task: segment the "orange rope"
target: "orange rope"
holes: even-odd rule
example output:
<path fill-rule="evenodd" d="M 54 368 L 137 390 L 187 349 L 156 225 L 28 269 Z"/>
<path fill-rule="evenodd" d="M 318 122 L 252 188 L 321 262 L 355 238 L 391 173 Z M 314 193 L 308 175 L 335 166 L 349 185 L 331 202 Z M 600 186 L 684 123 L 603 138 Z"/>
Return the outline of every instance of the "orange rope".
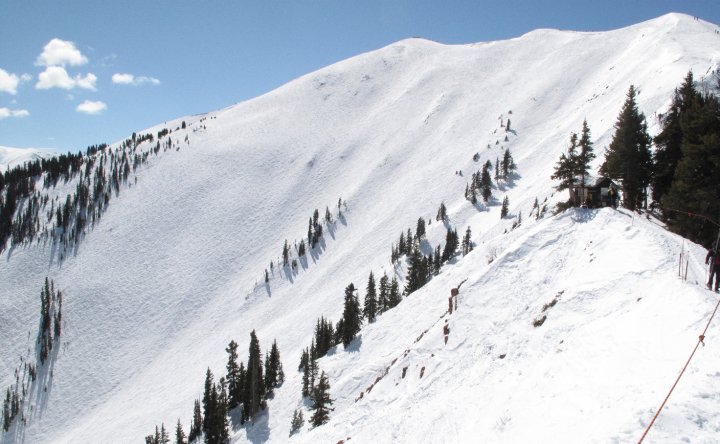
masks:
<path fill-rule="evenodd" d="M 712 321 L 720 306 L 720 298 L 702 334 L 698 337 L 698 341 L 686 363 L 658 410 L 644 432 L 637 444 L 641 444 L 656 420 L 682 376 L 689 365 L 700 344 L 704 344 L 705 335 Z"/>

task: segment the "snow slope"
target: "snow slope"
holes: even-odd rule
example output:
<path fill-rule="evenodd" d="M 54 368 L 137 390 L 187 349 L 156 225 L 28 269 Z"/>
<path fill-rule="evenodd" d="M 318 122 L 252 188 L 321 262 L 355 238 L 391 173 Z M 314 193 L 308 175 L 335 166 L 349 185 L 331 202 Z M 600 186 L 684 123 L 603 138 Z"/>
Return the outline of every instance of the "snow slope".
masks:
<path fill-rule="evenodd" d="M 691 244 L 690 283 L 681 283 L 673 272 L 683 241 L 623 211 L 575 212 L 534 222 L 527 217 L 535 197 L 559 201 L 549 177 L 571 134 L 588 118 L 599 162 L 630 83 L 639 87 L 638 99 L 653 134 L 675 88 L 691 68 L 697 79 L 709 78 L 720 62 L 720 40 L 715 25 L 675 13 L 619 30 L 595 34 L 540 29 L 512 40 L 452 46 L 412 38 L 350 59 L 302 77 L 266 95 L 204 116 L 186 116 L 139 133 L 189 125 L 170 134 L 178 145 L 136 173 L 137 181 L 117 198 L 75 254 L 58 263 L 51 244 L 5 250 L 0 272 L 0 387 L 11 385 L 19 358 L 32 349 L 39 311 L 38 292 L 46 275 L 63 290 L 64 334 L 46 386 L 36 388 L 26 409 L 28 425 L 1 436 L 4 442 L 139 442 L 161 422 L 171 427 L 180 418 L 186 429 L 208 365 L 217 376 L 224 373 L 226 343 L 235 338 L 243 351 L 254 328 L 265 351 L 276 337 L 288 379 L 254 426 L 233 431 L 234 442 L 287 442 L 292 411 L 302 403 L 297 363 L 319 317 L 340 318 L 343 290 L 351 281 L 364 290 L 368 274 L 396 273 L 389 260 L 391 244 L 420 217 L 434 220 L 428 228 L 428 244 L 444 243 L 445 227 L 433 219 L 442 200 L 460 234 L 470 225 L 477 248 L 364 330 L 360 341 L 321 360 L 337 405 L 330 424 L 295 436 L 298 442 L 336 441 L 352 435 L 354 441 L 447 442 L 610 442 L 636 439 L 668 389 L 714 300 L 702 287 L 704 252 Z M 658 422 L 652 442 L 675 442 L 684 435 L 694 442 L 708 442 L 720 429 L 717 382 L 718 350 L 709 339 L 689 376 L 696 378 L 676 394 Z M 520 176 L 494 192 L 497 201 L 508 195 L 513 216 L 522 211 L 525 222 L 507 235 L 512 219 L 500 221 L 498 202 L 476 208 L 463 199 L 464 186 L 485 161 L 498 158 L 510 147 Z M 283 242 L 303 239 L 313 209 L 335 208 L 339 196 L 348 203 L 343 218 L 327 229 L 321 247 L 296 271 L 274 268 L 269 285 L 263 282 L 264 270 L 281 255 Z M 464 278 L 459 312 L 442 319 L 449 289 Z M 531 326 L 543 306 L 563 290 L 543 327 Z M 397 358 L 384 379 L 358 402 L 353 401 Z M 60 197 L 76 185 L 68 182 L 54 191 Z M 441 333 L 446 318 L 451 332 L 446 346 Z M 512 134 L 499 127 L 510 118 Z M 488 266 L 486 257 L 494 252 L 498 258 Z M 405 380 L 397 372 L 407 365 Z"/>

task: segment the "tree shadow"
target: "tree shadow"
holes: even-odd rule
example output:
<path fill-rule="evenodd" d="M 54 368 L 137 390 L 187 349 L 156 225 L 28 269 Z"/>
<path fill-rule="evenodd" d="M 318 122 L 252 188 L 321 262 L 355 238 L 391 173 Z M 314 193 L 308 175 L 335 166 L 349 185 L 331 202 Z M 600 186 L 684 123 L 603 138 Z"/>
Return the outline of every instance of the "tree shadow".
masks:
<path fill-rule="evenodd" d="M 574 222 L 582 223 L 586 223 L 592 220 L 596 217 L 598 209 L 575 208 L 571 217 Z"/>
<path fill-rule="evenodd" d="M 345 351 L 350 352 L 359 352 L 362 345 L 362 335 L 358 335 L 352 342 L 345 347 Z"/>
<path fill-rule="evenodd" d="M 270 414 L 269 409 L 265 409 L 261 414 L 257 415 L 253 422 L 247 425 L 246 431 L 247 439 L 254 444 L 264 443 L 268 441 L 270 437 L 269 418 Z"/>

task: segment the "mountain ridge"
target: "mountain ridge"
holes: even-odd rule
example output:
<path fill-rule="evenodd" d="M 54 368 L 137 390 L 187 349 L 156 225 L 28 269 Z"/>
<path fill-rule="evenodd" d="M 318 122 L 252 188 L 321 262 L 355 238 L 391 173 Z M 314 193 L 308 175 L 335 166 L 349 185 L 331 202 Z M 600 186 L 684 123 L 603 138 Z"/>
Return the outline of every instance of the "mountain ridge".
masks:
<path fill-rule="evenodd" d="M 432 221 L 441 201 L 448 205 L 451 224 L 460 232 L 470 225 L 479 248 L 404 301 L 397 313 L 421 313 L 428 322 L 439 319 L 440 313 L 418 310 L 415 300 L 434 300 L 442 312 L 448 287 L 464 278 L 456 270 L 483 265 L 491 249 L 507 250 L 511 219 L 499 221 L 499 200 L 509 195 L 513 217 L 522 212 L 526 221 L 534 198 L 551 205 L 565 197 L 552 190 L 551 167 L 585 117 L 589 121 L 599 162 L 630 82 L 639 85 L 638 101 L 654 134 L 659 127 L 654 114 L 663 111 L 688 69 L 706 72 L 720 62 L 720 41 L 708 25 L 680 16 L 678 23 L 686 28 L 668 36 L 678 43 L 653 56 L 657 43 L 642 35 L 647 28 L 661 35 L 672 16 L 615 31 L 563 34 L 544 41 L 538 35 L 490 44 L 446 45 L 414 39 L 405 40 L 310 73 L 264 95 L 215 112 L 175 119 L 140 133 L 172 128 L 173 148 L 137 172 L 138 181 L 112 200 L 102 220 L 61 264 L 53 261 L 50 246 L 19 247 L 3 253 L 8 277 L 0 282 L 0 293 L 16 295 L 0 305 L 0 339 L 11 346 L 0 356 L 0 383 L 8 386 L 16 359 L 30 343 L 22 340 L 37 318 L 37 289 L 48 274 L 64 292 L 67 346 L 57 360 L 48 401 L 24 433 L 27 441 L 138 441 L 161 421 L 169 427 L 180 417 L 187 430 L 193 399 L 199 397 L 206 367 L 221 375 L 226 359 L 223 349 L 231 338 L 244 345 L 250 330 L 256 329 L 264 351 L 276 337 L 289 379 L 269 405 L 270 413 L 258 425 L 232 434 L 235 441 L 286 441 L 292 410 L 301 401 L 297 374 L 293 371 L 301 350 L 309 344 L 316 317 L 340 318 L 342 289 L 352 281 L 361 289 L 369 272 L 404 275 L 404 270 L 390 266 L 390 250 L 399 233 L 414 226 L 419 216 Z M 307 220 L 314 209 L 334 208 L 339 197 L 346 201 L 345 220 L 325 235 L 323 248 L 297 272 L 281 270 L 277 263 L 284 240 L 299 242 L 306 234 Z M 353 398 L 376 377 L 361 373 L 354 387 L 343 379 L 353 372 L 344 361 L 363 358 L 371 344 L 363 340 L 356 353 L 338 350 L 320 363 L 330 373 L 333 396 L 341 397 L 335 415 L 357 424 L 377 421 L 371 414 L 355 418 Z M 518 177 L 493 191 L 498 202 L 476 208 L 464 199 L 463 190 L 471 174 L 487 160 L 494 161 L 509 147 L 518 165 Z M 339 418 L 328 426 L 297 436 L 301 440 L 345 438 Z M 428 226 L 427 242 L 433 246 L 444 242 L 445 226 L 435 221 Z M 267 287 L 262 280 L 271 260 L 277 265 Z M 413 330 L 399 338 L 410 343 L 425 327 Z M 396 394 L 407 408 L 412 393 Z M 362 429 L 368 438 L 376 430 L 369 424 Z M 386 361 L 366 363 L 379 371 Z M 416 413 L 404 431 L 421 421 Z M 379 334 L 373 324 L 362 335 Z M 75 185 L 71 183 L 58 186 L 59 194 Z M 380 353 L 395 356 L 396 351 L 382 348 Z M 514 132 L 503 129 L 510 118 Z M 388 320 L 401 315 L 387 312 Z M 693 258 L 701 252 L 693 245 Z"/>

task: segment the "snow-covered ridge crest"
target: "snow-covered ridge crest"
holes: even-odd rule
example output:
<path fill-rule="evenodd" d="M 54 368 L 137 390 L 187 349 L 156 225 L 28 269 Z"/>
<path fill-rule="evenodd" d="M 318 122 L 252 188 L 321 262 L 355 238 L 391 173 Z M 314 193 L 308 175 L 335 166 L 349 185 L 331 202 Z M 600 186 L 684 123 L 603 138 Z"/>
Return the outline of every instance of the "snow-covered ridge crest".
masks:
<path fill-rule="evenodd" d="M 537 221 L 528 217 L 535 198 L 550 205 L 566 196 L 553 193 L 552 168 L 572 132 L 588 119 L 599 162 L 630 83 L 639 87 L 638 100 L 653 133 L 658 129 L 656 117 L 690 68 L 700 77 L 720 61 L 720 40 L 710 24 L 683 18 L 679 27 L 644 24 L 605 33 L 562 32 L 477 45 L 443 45 L 415 39 L 403 41 L 312 72 L 265 95 L 201 117 L 186 118 L 188 126 L 169 135 L 181 145 L 138 173 L 136 182 L 115 199 L 78 252 L 60 265 L 48 262 L 50 246 L 37 245 L 3 253 L 0 302 L 0 388 L 13 383 L 12 365 L 31 347 L 26 332 L 37 327 L 38 289 L 47 274 L 63 292 L 64 342 L 45 404 L 23 433 L 27 442 L 138 442 L 160 422 L 171 428 L 179 417 L 186 429 L 207 368 L 222 376 L 227 359 L 224 350 L 231 338 L 244 345 L 255 328 L 264 353 L 277 338 L 288 379 L 255 426 L 234 430 L 235 442 L 287 442 L 292 411 L 300 405 L 300 376 L 294 369 L 320 315 L 339 320 L 344 287 L 352 281 L 362 292 L 370 270 L 376 277 L 397 272 L 389 260 L 392 243 L 420 217 L 431 220 L 426 239 L 432 247 L 444 243 L 446 227 L 434 218 L 441 201 L 447 205 L 450 225 L 462 233 L 470 225 L 476 248 L 364 330 L 352 353 L 340 347 L 319 363 L 329 376 L 336 409 L 329 424 L 310 432 L 306 426 L 294 439 L 301 442 L 384 439 L 402 442 L 460 442 L 483 436 L 490 442 L 531 441 L 561 437 L 571 442 L 626 440 L 635 436 L 668 375 L 674 376 L 676 357 L 704 314 L 709 299 L 701 289 L 674 280 L 671 263 L 684 243 L 647 221 L 623 212 L 576 212 Z M 325 235 L 322 255 L 298 274 L 277 273 L 264 288 L 263 271 L 280 256 L 285 239 L 291 244 L 307 235 L 308 215 L 340 198 L 347 202 L 346 225 Z M 680 400 L 676 428 L 666 428 L 657 441 L 671 442 L 681 433 L 703 437 L 717 422 L 717 409 L 701 396 L 701 385 L 715 387 L 709 360 Z M 497 204 L 475 207 L 462 196 L 468 180 L 487 160 L 494 162 L 509 147 L 518 165 L 518 178 L 492 191 L 498 203 L 508 195 L 512 216 L 501 221 Z M 465 278 L 459 311 L 452 316 L 447 346 L 442 333 L 449 289 Z M 409 352 L 362 401 L 354 401 L 407 348 Z M 691 276 L 700 281 L 703 252 L 687 244 L 693 258 Z M 543 307 L 564 290 L 542 326 L 532 326 Z M 576 425 L 589 423 L 580 411 L 592 411 L 596 430 L 577 430 Z M 509 229 L 520 212 L 524 221 L 518 229 Z M 643 368 L 647 383 L 634 379 Z M 651 38 L 648 28 L 666 34 Z M 406 365 L 409 377 L 396 379 Z M 445 406 L 459 406 L 452 415 Z"/>

